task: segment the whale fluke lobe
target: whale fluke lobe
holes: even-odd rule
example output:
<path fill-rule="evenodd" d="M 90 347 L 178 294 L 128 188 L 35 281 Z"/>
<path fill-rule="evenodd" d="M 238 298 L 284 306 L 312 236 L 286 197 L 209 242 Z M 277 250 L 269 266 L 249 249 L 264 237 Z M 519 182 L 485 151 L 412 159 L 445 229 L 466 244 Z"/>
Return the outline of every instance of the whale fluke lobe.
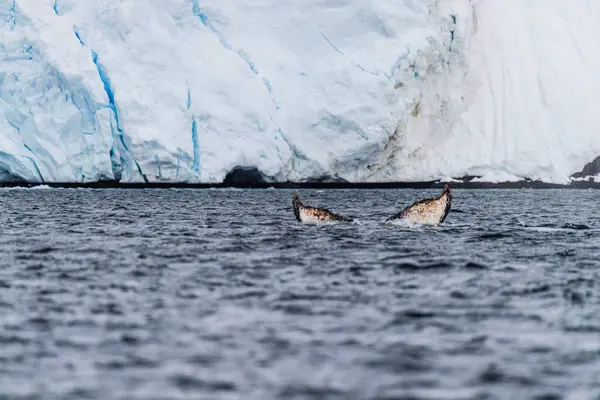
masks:
<path fill-rule="evenodd" d="M 401 220 L 405 220 L 412 223 L 430 225 L 434 225 L 441 224 L 446 218 L 451 208 L 452 196 L 451 190 L 448 184 L 445 184 L 442 194 L 436 198 L 428 198 L 417 201 L 412 204 L 393 216 L 387 219 L 386 222 L 391 222 Z"/>
<path fill-rule="evenodd" d="M 292 202 L 294 214 L 298 222 L 302 222 L 302 220 L 300 214 L 300 207 L 303 207 L 303 205 L 299 198 L 299 196 L 297 192 L 295 192 L 292 196 Z"/>
<path fill-rule="evenodd" d="M 327 209 L 308 206 L 302 203 L 297 192 L 292 195 L 292 201 L 293 211 L 297 221 L 301 223 L 312 223 L 335 222 L 337 221 L 342 222 L 352 222 L 352 219 L 341 215 L 335 214 Z"/>

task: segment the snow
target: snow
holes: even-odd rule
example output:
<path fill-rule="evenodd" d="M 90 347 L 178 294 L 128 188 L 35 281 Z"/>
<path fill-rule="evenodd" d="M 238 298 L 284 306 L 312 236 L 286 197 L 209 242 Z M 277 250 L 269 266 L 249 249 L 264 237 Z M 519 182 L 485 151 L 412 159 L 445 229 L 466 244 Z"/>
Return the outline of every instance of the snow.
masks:
<path fill-rule="evenodd" d="M 470 180 L 470 182 L 486 182 L 490 183 L 513 182 L 518 182 L 523 180 L 523 178 L 503 171 L 496 171 L 485 174 L 480 177 L 476 177 Z M 561 183 L 567 183 L 566 181 Z"/>
<path fill-rule="evenodd" d="M 219 182 L 236 166 L 257 167 L 268 181 L 296 181 L 327 176 L 355 181 L 420 181 L 473 175 L 492 182 L 527 178 L 562 183 L 600 154 L 600 114 L 596 109 L 600 99 L 600 2 L 593 0 L 337 0 L 272 1 L 159 0 L 0 0 L 0 181 L 67 182 L 118 180 L 129 182 Z"/>
<path fill-rule="evenodd" d="M 451 177 L 446 176 L 439 179 L 439 182 L 444 183 L 461 183 L 464 181 L 460 179 L 456 179 Z"/>
<path fill-rule="evenodd" d="M 580 177 L 573 177 L 571 180 L 574 182 L 585 182 L 590 181 L 599 182 L 600 180 L 600 174 L 596 174 L 598 175 L 588 175 Z"/>

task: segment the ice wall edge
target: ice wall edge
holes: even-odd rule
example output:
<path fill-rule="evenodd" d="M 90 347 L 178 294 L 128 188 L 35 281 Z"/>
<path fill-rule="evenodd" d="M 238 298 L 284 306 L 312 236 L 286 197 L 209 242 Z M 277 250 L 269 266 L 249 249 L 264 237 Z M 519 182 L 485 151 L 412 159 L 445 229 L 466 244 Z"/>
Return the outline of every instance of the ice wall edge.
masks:
<path fill-rule="evenodd" d="M 600 99 L 600 43 L 592 38 L 600 37 L 600 3 L 590 0 L 573 0 L 567 8 L 560 0 L 550 0 L 543 4 L 506 0 L 471 1 L 467 0 L 387 0 L 366 3 L 356 0 L 340 3 L 311 0 L 301 3 L 181 0 L 124 0 L 118 3 L 99 1 L 51 0 L 41 4 L 33 0 L 0 0 L 0 182 L 68 182 L 215 183 L 253 179 L 259 182 L 419 182 L 464 180 L 468 176 L 480 182 L 535 181 L 566 184 L 600 177 L 600 115 L 595 109 Z"/>

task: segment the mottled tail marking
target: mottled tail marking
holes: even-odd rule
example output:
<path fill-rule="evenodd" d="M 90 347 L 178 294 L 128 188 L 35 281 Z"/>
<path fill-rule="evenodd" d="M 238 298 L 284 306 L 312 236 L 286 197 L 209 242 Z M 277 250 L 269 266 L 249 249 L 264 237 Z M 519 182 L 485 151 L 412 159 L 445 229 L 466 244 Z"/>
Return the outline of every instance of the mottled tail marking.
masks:
<path fill-rule="evenodd" d="M 412 223 L 432 225 L 441 224 L 446 218 L 451 208 L 452 196 L 450 187 L 446 184 L 443 192 L 438 198 L 427 198 L 415 202 L 395 215 L 387 219 L 386 222 L 389 222 L 397 220 L 405 220 Z"/>
<path fill-rule="evenodd" d="M 333 213 L 327 209 L 308 206 L 303 204 L 300 199 L 298 193 L 293 193 L 292 200 L 293 211 L 297 221 L 301 223 L 315 223 L 339 221 L 344 222 L 351 222 L 352 219 Z"/>

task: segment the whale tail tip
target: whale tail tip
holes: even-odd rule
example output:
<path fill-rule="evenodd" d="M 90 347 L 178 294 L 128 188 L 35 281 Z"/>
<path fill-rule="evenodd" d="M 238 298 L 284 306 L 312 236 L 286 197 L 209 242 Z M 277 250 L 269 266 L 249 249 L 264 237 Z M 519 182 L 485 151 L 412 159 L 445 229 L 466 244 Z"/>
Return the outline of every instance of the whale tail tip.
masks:
<path fill-rule="evenodd" d="M 299 198 L 299 194 L 296 190 L 292 195 L 292 206 L 294 214 L 297 220 L 297 221 L 301 222 L 300 211 L 300 207 L 302 204 Z"/>

